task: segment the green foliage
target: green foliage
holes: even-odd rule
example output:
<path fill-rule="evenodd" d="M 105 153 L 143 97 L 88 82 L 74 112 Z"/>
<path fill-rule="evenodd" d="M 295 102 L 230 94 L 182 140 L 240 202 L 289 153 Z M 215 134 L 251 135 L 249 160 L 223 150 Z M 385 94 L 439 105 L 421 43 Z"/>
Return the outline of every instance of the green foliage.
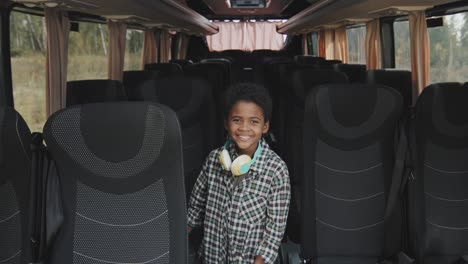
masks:
<path fill-rule="evenodd" d="M 468 13 L 462 13 L 444 17 L 444 27 L 428 28 L 430 51 L 431 83 L 444 82 L 464 82 L 468 81 Z M 411 69 L 410 34 L 408 21 L 400 21 L 394 23 L 395 44 L 395 55 L 396 67 L 402 69 Z"/>

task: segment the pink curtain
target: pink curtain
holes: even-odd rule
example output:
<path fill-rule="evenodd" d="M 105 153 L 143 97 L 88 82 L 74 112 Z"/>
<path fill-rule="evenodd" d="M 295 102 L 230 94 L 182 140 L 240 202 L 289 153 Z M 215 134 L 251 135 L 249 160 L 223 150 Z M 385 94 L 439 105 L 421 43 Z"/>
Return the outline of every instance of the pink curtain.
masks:
<path fill-rule="evenodd" d="M 114 80 L 122 80 L 123 76 L 124 62 L 125 55 L 126 35 L 126 24 L 119 22 L 115 22 L 110 20 L 108 21 L 109 35 L 109 43 L 108 66 L 108 78 Z"/>
<path fill-rule="evenodd" d="M 57 8 L 45 8 L 45 23 L 47 35 L 46 78 L 46 111 L 48 116 L 65 107 L 66 99 L 67 64 L 68 60 L 68 50 L 69 32 L 70 24 L 66 12 L 61 11 Z"/>
<path fill-rule="evenodd" d="M 334 30 L 328 29 L 326 29 L 325 31 L 324 29 L 325 48 L 325 59 L 330 60 L 334 60 L 335 58 L 335 37 Z"/>
<path fill-rule="evenodd" d="M 145 64 L 156 63 L 157 63 L 158 50 L 156 37 L 155 30 L 153 29 L 149 29 L 145 31 L 143 47 L 142 52 L 142 69 L 144 69 Z"/>
<path fill-rule="evenodd" d="M 302 47 L 303 55 L 307 55 L 309 54 L 308 47 L 307 34 L 303 34 L 302 37 Z"/>
<path fill-rule="evenodd" d="M 283 35 L 276 32 L 276 27 L 277 23 L 267 22 L 214 22 L 219 28 L 219 33 L 207 36 L 207 41 L 210 51 L 219 51 L 231 49 L 237 49 L 247 51 L 252 51 L 258 49 L 263 49 L 280 50 L 284 44 Z"/>
<path fill-rule="evenodd" d="M 381 47 L 380 24 L 380 19 L 375 19 L 368 22 L 366 29 L 366 62 L 368 70 L 375 69 L 382 69 L 381 60 Z"/>
<path fill-rule="evenodd" d="M 426 20 L 426 16 L 424 11 L 417 11 L 409 14 L 410 39 L 411 51 L 412 76 L 413 84 L 413 98 L 417 99 L 416 98 L 429 83 L 430 81 L 430 49 L 427 28 Z"/>
<path fill-rule="evenodd" d="M 162 63 L 166 63 L 170 61 L 172 52 L 171 49 L 171 44 L 172 38 L 168 30 L 163 29 L 163 30 L 160 31 L 160 62 Z"/>
<path fill-rule="evenodd" d="M 335 32 L 335 42 L 334 44 L 335 48 L 334 52 L 334 56 L 336 60 L 340 60 L 344 63 L 348 63 L 349 58 L 348 53 L 348 43 L 347 38 L 346 27 L 342 27 L 335 29 L 334 34 Z"/>
<path fill-rule="evenodd" d="M 178 47 L 177 58 L 175 59 L 185 59 L 187 55 L 189 41 L 189 37 L 185 34 L 181 33 L 177 33 L 179 34 L 177 35 L 179 39 L 178 38 L 179 43 Z"/>
<path fill-rule="evenodd" d="M 320 30 L 318 34 L 318 47 L 319 57 L 326 58 L 326 52 L 325 35 L 325 30 Z"/>

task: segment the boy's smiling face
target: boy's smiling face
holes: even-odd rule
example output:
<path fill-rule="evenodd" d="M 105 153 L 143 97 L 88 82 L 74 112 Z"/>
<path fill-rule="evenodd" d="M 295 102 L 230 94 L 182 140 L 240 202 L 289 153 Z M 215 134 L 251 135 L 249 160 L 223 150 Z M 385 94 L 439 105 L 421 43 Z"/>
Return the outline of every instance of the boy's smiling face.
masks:
<path fill-rule="evenodd" d="M 265 122 L 263 111 L 258 105 L 252 102 L 243 101 L 239 101 L 233 105 L 231 109 L 228 117 L 224 125 L 230 137 L 235 144 L 239 155 L 245 154 L 252 157 L 257 147 L 259 141 L 263 134 L 267 133 L 269 128 L 269 122 Z"/>

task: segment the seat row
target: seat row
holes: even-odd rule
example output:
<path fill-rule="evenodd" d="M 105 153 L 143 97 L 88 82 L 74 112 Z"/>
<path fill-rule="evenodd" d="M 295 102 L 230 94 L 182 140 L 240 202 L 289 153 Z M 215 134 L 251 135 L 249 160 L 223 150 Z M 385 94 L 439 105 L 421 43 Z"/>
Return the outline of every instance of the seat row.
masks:
<path fill-rule="evenodd" d="M 298 161 L 290 168 L 293 195 L 286 237 L 301 246 L 301 258 L 322 263 L 374 263 L 386 260 L 402 264 L 405 255 L 416 259 L 417 263 L 440 264 L 462 262 L 468 253 L 467 165 L 468 149 L 467 85 L 452 83 L 428 86 L 418 99 L 413 118 L 407 122 L 400 121 L 404 110 L 402 96 L 394 89 L 386 86 L 366 84 L 324 84 L 310 89 L 304 96 L 303 122 L 296 137 L 300 142 L 295 150 Z M 181 263 L 186 256 L 184 177 L 184 161 L 182 117 L 166 106 L 147 102 L 113 102 L 70 106 L 50 117 L 44 129 L 46 147 L 42 145 L 40 136 L 32 137 L 25 123 L 13 109 L 1 109 L 0 114 L 0 193 L 2 197 L 0 216 L 0 260 L 7 263 L 22 263 L 46 259 L 48 263 L 152 263 Z M 169 99 L 189 92 L 185 91 L 168 94 Z"/>
<path fill-rule="evenodd" d="M 52 115 L 44 127 L 45 147 L 40 134 L 31 135 L 27 126 L 19 114 L 13 108 L 0 108 L 0 263 L 187 263 L 186 207 L 184 191 L 182 145 L 179 124 L 175 113 L 166 106 L 147 102 L 115 102 L 71 106 Z"/>
<path fill-rule="evenodd" d="M 287 239 L 298 244 L 300 257 L 311 263 L 418 263 L 431 264 L 468 263 L 468 162 L 468 108 L 465 102 L 468 98 L 468 84 L 446 83 L 428 86 L 418 99 L 413 113 L 409 119 L 404 119 L 403 97 L 395 90 L 387 86 L 355 84 L 327 84 L 314 87 L 306 95 L 304 101 L 303 121 L 300 130 L 295 136 L 300 143 L 295 146 L 296 161 L 290 169 L 293 194 L 287 230 Z M 293 252 L 286 252 L 284 262 L 296 259 Z"/>

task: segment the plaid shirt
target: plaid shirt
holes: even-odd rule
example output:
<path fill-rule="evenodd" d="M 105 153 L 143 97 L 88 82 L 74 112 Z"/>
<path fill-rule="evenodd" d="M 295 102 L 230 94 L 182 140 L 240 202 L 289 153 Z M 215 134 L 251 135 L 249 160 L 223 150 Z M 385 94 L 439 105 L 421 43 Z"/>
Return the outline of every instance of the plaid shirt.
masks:
<path fill-rule="evenodd" d="M 219 155 L 223 148 L 213 150 L 208 157 L 193 189 L 189 204 L 188 217 L 188 225 L 194 227 L 203 225 L 204 231 L 204 237 L 200 252 L 204 264 L 237 263 L 253 264 L 255 256 L 261 255 L 266 263 L 273 263 L 277 256 L 277 252 L 285 229 L 290 199 L 290 187 L 287 167 L 283 160 L 271 150 L 266 142 L 262 139 L 262 150 L 256 160 L 251 166 L 248 174 L 236 187 L 234 177 L 230 171 L 223 170 L 219 161 Z M 233 161 L 238 155 L 232 142 L 227 148 Z"/>

